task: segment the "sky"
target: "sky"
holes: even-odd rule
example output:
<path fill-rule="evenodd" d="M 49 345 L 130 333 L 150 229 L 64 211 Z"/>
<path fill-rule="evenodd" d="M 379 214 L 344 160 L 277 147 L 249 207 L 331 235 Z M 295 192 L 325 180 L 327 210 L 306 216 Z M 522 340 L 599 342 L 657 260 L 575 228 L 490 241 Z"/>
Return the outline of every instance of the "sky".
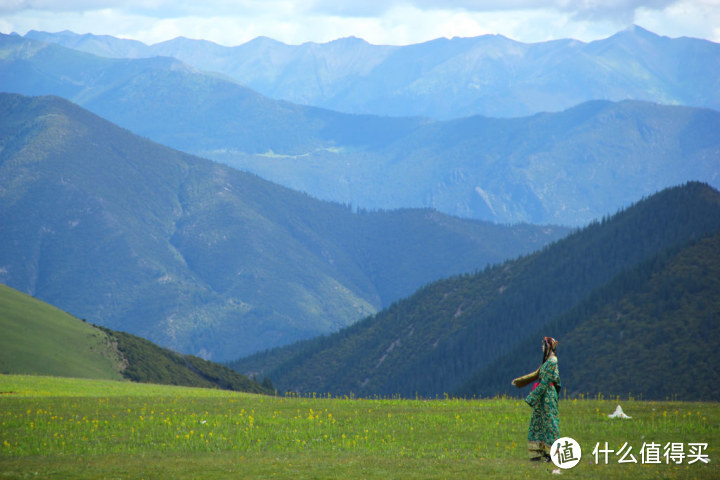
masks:
<path fill-rule="evenodd" d="M 490 34 L 499 34 L 518 41 L 531 43 L 571 37 L 586 42 L 607 37 L 634 24 L 659 34 L 671 37 L 687 36 L 720 42 L 720 0 L 387 0 L 36 0 L 0 0 L 0 32 L 24 34 L 31 29 L 52 32 L 67 30 L 82 34 L 87 33 L 133 39 L 152 44 L 182 36 L 195 39 L 205 39 L 226 46 L 239 45 L 261 35 L 293 45 L 309 42 L 322 43 L 354 35 L 376 45 L 407 45 L 444 37 L 469 37 Z"/>

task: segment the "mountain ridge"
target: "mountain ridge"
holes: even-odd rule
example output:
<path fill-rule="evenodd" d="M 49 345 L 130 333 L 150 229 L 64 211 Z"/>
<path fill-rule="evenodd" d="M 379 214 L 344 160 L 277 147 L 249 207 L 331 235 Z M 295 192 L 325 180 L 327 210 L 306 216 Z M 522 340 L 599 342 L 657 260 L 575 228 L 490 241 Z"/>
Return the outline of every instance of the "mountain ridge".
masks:
<path fill-rule="evenodd" d="M 538 247 L 567 233 L 567 228 L 520 225 L 511 227 L 455 218 L 429 210 L 355 212 L 346 205 L 324 202 L 266 181 L 258 177 L 142 139 L 61 98 L 0 94 L 0 233 L 6 244 L 0 252 L 0 282 L 35 296 L 94 323 L 147 338 L 161 346 L 207 358 L 226 359 L 337 329 L 369 314 L 426 283 L 454 273 L 470 271 Z"/>
<path fill-rule="evenodd" d="M 405 46 L 373 45 L 361 40 L 339 39 L 324 43 L 307 42 L 300 45 L 287 45 L 280 42 L 255 39 L 241 45 L 225 47 L 204 40 L 176 39 L 144 47 L 142 52 L 130 46 L 118 45 L 116 56 L 173 56 L 203 70 L 221 72 L 269 97 L 351 113 L 402 116 L 425 116 L 445 120 L 479 114 L 496 117 L 526 116 L 542 111 L 561 111 L 588 100 L 601 99 L 616 101 L 628 99 L 720 109 L 720 99 L 713 89 L 717 87 L 719 45 L 713 42 L 688 37 L 672 38 L 660 36 L 636 25 L 603 39 L 587 42 L 570 39 L 560 39 L 546 42 L 524 43 L 499 35 L 471 37 L 440 38 Z M 107 54 L 107 38 L 29 31 L 25 37 L 56 42 L 97 54 Z M 697 81 L 687 83 L 687 73 L 692 71 Z"/>

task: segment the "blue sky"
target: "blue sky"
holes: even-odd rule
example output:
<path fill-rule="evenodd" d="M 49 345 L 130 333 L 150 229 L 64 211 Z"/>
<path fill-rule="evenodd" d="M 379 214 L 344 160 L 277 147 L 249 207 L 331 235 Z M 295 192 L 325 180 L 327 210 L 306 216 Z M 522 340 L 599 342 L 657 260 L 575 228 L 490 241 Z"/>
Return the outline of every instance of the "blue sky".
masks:
<path fill-rule="evenodd" d="M 639 25 L 658 34 L 673 37 L 688 36 L 720 42 L 720 0 L 510 0 L 500 1 L 478 0 L 310 0 L 304 1 L 276 0 L 0 0 L 0 32 L 24 34 L 31 29 L 55 32 L 68 29 L 77 33 L 103 34 L 135 39 L 150 44 L 181 36 L 208 40 L 228 46 L 241 44 L 259 36 L 266 36 L 290 44 L 330 41 L 341 37 L 356 36 L 375 44 L 407 45 L 442 37 L 466 37 L 487 34 L 499 34 L 524 42 L 535 42 L 563 38 L 573 38 L 588 41 L 604 38 L 633 24 Z"/>

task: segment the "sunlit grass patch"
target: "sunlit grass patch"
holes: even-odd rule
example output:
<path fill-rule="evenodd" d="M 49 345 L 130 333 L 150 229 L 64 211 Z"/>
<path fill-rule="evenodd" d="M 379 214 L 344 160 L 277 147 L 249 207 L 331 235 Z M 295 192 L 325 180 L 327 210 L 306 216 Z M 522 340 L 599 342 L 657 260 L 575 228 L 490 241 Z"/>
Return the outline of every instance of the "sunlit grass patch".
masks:
<path fill-rule="evenodd" d="M 248 394 L 225 390 L 149 384 L 123 381 L 72 378 L 26 375 L 0 375 L 0 398 L 7 397 L 41 397 L 48 396 L 71 397 L 93 397 L 140 396 L 144 397 L 165 396 L 200 397 L 204 398 L 213 397 L 236 397 Z"/>

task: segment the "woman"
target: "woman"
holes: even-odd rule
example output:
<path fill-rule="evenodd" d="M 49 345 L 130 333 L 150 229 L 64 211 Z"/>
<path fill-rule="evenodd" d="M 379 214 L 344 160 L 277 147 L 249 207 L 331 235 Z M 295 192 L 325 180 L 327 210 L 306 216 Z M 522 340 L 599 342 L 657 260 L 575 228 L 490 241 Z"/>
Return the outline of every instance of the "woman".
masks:
<path fill-rule="evenodd" d="M 532 390 L 525 400 L 533 408 L 528 433 L 528 445 L 531 461 L 550 461 L 550 447 L 559 436 L 559 422 L 558 397 L 561 387 L 556 352 L 558 341 L 551 337 L 543 337 L 543 362 L 537 373 L 539 381 L 535 383 Z"/>

